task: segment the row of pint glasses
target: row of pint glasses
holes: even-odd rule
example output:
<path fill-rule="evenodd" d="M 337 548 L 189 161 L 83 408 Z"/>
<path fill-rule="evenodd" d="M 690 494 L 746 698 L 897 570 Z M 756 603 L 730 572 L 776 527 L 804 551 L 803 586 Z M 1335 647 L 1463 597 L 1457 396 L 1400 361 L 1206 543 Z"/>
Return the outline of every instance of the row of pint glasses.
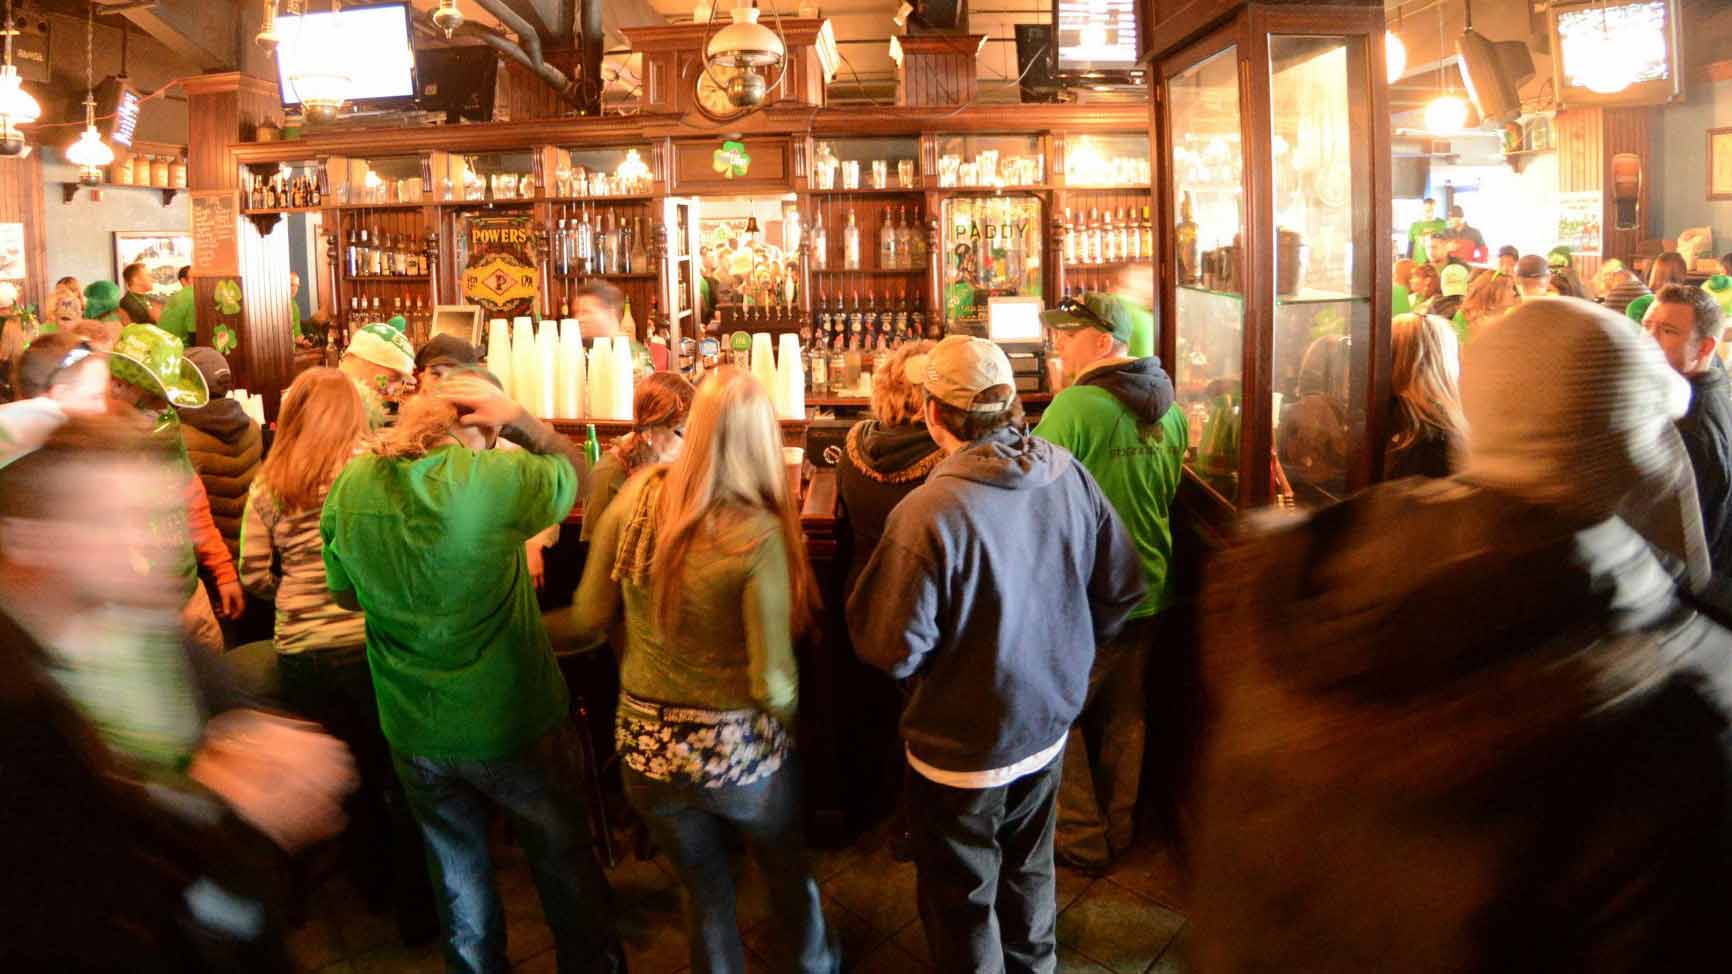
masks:
<path fill-rule="evenodd" d="M 798 334 L 788 333 L 779 335 L 772 355 L 772 335 L 764 332 L 753 333 L 748 369 L 770 393 L 778 418 L 801 420 L 806 419 L 804 357 Z"/>
<path fill-rule="evenodd" d="M 973 187 L 1035 186 L 1042 183 L 1044 176 L 1044 159 L 1037 155 L 1001 156 L 997 149 L 981 149 L 972 160 L 964 161 L 959 154 L 945 154 L 938 158 L 939 185 L 944 188 Z"/>
<path fill-rule="evenodd" d="M 527 411 L 540 418 L 582 418 L 630 421 L 633 417 L 633 354 L 628 336 L 595 338 L 590 349 L 585 350 L 577 319 L 534 321 L 525 315 L 512 320 L 492 319 L 489 326 L 487 362 L 510 396 Z"/>
<path fill-rule="evenodd" d="M 820 142 L 816 151 L 815 175 L 818 191 L 837 189 L 838 173 L 840 173 L 840 190 L 861 190 L 862 164 L 860 160 L 838 160 L 828 142 Z M 873 160 L 868 163 L 870 176 L 869 188 L 877 190 L 890 189 L 891 164 L 889 160 Z M 916 165 L 913 159 L 895 160 L 896 189 L 916 189 Z"/>

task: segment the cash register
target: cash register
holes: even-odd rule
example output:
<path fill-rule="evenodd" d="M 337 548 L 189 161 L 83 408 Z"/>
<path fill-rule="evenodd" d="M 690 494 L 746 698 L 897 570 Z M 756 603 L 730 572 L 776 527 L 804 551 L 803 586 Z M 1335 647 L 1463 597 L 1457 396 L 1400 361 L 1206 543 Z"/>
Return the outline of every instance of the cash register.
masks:
<path fill-rule="evenodd" d="M 1045 352 L 1045 335 L 1040 316 L 1045 307 L 1042 298 L 1031 296 L 990 297 L 988 304 L 987 337 L 1002 348 L 1011 363 L 1018 393 L 1036 393 L 1045 391 L 1046 381 Z"/>

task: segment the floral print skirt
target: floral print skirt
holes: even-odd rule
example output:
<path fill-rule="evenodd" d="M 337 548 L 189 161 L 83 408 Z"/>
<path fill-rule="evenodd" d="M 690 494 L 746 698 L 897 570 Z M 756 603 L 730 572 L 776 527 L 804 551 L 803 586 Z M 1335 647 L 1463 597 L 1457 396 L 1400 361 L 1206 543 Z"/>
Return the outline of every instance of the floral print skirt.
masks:
<path fill-rule="evenodd" d="M 666 706 L 650 703 L 622 691 L 616 721 L 616 750 L 623 765 L 653 780 L 682 785 L 716 788 L 750 785 L 770 776 L 784 765 L 792 745 L 788 734 L 776 717 L 757 709 L 719 711 L 699 708 Z"/>

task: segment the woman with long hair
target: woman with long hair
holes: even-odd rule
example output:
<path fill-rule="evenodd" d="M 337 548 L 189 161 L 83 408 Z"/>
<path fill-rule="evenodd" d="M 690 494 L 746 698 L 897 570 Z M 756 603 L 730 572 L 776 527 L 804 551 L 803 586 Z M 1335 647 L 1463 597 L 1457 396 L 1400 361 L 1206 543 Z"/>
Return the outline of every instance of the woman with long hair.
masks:
<path fill-rule="evenodd" d="M 1651 292 L 1657 294 L 1667 283 L 1688 284 L 1688 268 L 1682 255 L 1675 251 L 1668 251 L 1656 256 L 1650 270 L 1647 285 Z"/>
<path fill-rule="evenodd" d="M 742 834 L 767 880 L 787 969 L 816 974 L 837 970 L 838 958 L 829 943 L 816 885 L 805 863 L 800 828 L 800 794 L 793 742 L 798 682 L 793 644 L 814 617 L 818 593 L 807 562 L 798 510 L 787 489 L 780 430 L 768 392 L 749 373 L 724 367 L 712 373 L 696 392 L 683 451 L 671 465 L 647 467 L 628 482 L 598 524 L 572 613 L 578 633 L 601 633 L 623 608 L 626 631 L 616 737 L 627 797 L 667 856 L 684 888 L 692 970 L 704 974 L 745 971 L 727 843 L 729 833 Z"/>
<path fill-rule="evenodd" d="M 1452 472 L 1452 454 L 1466 431 L 1459 395 L 1459 345 L 1451 324 L 1436 317 L 1410 314 L 1396 317 L 1393 322 L 1392 347 L 1393 432 L 1386 451 L 1384 473 L 1386 480 L 1409 476 L 1446 477 Z"/>
<path fill-rule="evenodd" d="M 419 860 L 419 844 L 409 828 L 391 828 L 389 809 L 396 787 L 379 721 L 366 654 L 363 614 L 339 607 L 328 590 L 319 523 L 326 494 L 342 469 L 365 443 L 369 432 L 367 409 L 353 383 L 336 368 L 318 367 L 302 372 L 284 394 L 274 444 L 251 485 L 243 514 L 238 568 L 243 586 L 257 597 L 275 600 L 274 646 L 284 701 L 346 742 L 356 758 L 363 784 L 350 803 L 351 822 L 343 852 L 355 880 L 374 903 L 391 896 L 397 901 L 400 931 L 411 940 L 432 929 L 431 896 Z"/>
<path fill-rule="evenodd" d="M 1497 319 L 1521 303 L 1512 278 L 1495 272 L 1486 272 L 1474 280 L 1463 300 L 1454 322 L 1458 336 L 1464 344 L 1485 324 Z"/>
<path fill-rule="evenodd" d="M 1441 296 L 1441 286 L 1439 274 L 1436 268 L 1429 264 L 1422 263 L 1414 265 L 1410 277 L 1410 302 L 1414 313 L 1420 313 L 1422 309 L 1427 308 L 1433 300 Z"/>
<path fill-rule="evenodd" d="M 645 466 L 670 462 L 678 455 L 694 393 L 693 385 L 677 373 L 656 371 L 638 382 L 633 401 L 633 432 L 617 439 L 590 472 L 584 503 L 584 518 L 581 539 L 587 541 L 593 537 L 594 527 L 630 476 Z"/>

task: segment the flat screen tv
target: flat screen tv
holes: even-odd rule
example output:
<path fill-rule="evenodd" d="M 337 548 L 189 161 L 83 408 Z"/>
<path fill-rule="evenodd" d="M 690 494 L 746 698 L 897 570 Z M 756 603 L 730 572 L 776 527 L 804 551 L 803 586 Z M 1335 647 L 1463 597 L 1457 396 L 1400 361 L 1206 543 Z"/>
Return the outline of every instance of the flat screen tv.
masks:
<path fill-rule="evenodd" d="M 1629 106 L 1662 104 L 1676 100 L 1682 95 L 1678 5 L 1676 0 L 1568 0 L 1552 3 L 1549 13 L 1552 36 L 1554 82 L 1560 107 L 1598 105 Z M 1594 73 L 1611 62 L 1630 72 L 1630 85 L 1614 92 L 1596 91 L 1589 85 Z"/>
<path fill-rule="evenodd" d="M 1056 43 L 1057 73 L 1061 81 L 1107 83 L 1130 81 L 1141 73 L 1138 64 L 1143 52 L 1137 0 L 1053 0 Z"/>
<path fill-rule="evenodd" d="M 338 62 L 351 76 L 345 103 L 360 108 L 380 109 L 413 107 L 417 92 L 414 53 L 409 19 L 410 7 L 402 2 L 377 5 L 346 7 L 334 14 L 328 10 L 276 17 L 276 28 L 279 38 L 276 54 L 282 103 L 286 109 L 300 106 L 301 100 L 294 81 L 304 57 L 328 57 L 334 44 L 339 51 Z"/>

